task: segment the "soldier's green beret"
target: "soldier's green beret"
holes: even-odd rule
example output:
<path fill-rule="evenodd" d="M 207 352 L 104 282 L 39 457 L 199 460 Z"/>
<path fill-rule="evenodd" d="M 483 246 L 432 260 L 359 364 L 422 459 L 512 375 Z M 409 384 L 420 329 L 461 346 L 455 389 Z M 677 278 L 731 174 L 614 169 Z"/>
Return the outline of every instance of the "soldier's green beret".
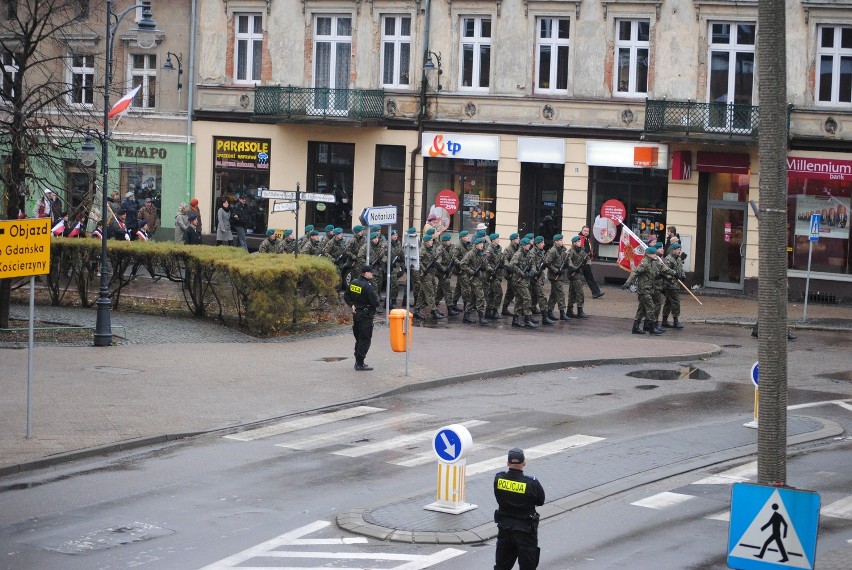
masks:
<path fill-rule="evenodd" d="M 334 235 L 338 235 L 343 233 L 343 229 L 341 227 L 337 227 L 333 229 L 333 233 Z"/>
<path fill-rule="evenodd" d="M 314 230 L 314 226 L 312 225 L 307 225 L 305 228 L 305 232 L 306 234 Z"/>
<path fill-rule="evenodd" d="M 379 237 L 379 233 L 378 231 L 374 231 L 370 233 L 370 239 L 375 239 Z"/>
<path fill-rule="evenodd" d="M 485 237 L 487 234 L 486 230 L 477 230 L 476 236 L 479 237 Z"/>
<path fill-rule="evenodd" d="M 524 238 L 531 240 L 533 240 L 535 236 L 534 235 L 533 233 L 529 233 L 525 235 Z"/>
<path fill-rule="evenodd" d="M 520 237 L 518 233 L 511 233 L 509 237 L 510 240 L 518 239 Z"/>
<path fill-rule="evenodd" d="M 392 235 L 398 235 L 398 234 L 397 230 L 392 230 Z"/>
<path fill-rule="evenodd" d="M 371 231 L 381 231 L 381 226 L 379 225 L 374 225 L 370 226 Z"/>
<path fill-rule="evenodd" d="M 681 247 L 682 247 L 680 243 L 675 242 L 670 245 L 670 250 L 681 249 Z"/>
<path fill-rule="evenodd" d="M 473 240 L 474 245 L 482 243 L 484 243 L 484 239 L 482 237 L 478 237 Z"/>
<path fill-rule="evenodd" d="M 448 241 L 452 239 L 452 236 L 449 234 L 442 234 L 440 239 L 442 240 L 440 241 Z"/>
<path fill-rule="evenodd" d="M 314 236 L 318 236 L 319 234 L 319 232 L 315 230 L 311 230 L 313 231 L 310 231 L 309 236 L 313 237 Z"/>
<path fill-rule="evenodd" d="M 436 232 L 435 228 L 430 227 L 430 228 L 427 229 L 425 233 L 430 235 L 435 233 Z"/>
<path fill-rule="evenodd" d="M 424 242 L 433 241 L 434 239 L 433 235 L 430 233 L 425 233 L 427 234 L 423 235 L 422 240 Z"/>
<path fill-rule="evenodd" d="M 553 236 L 553 240 L 556 241 L 563 240 L 564 236 L 561 234 L 557 234 Z"/>
<path fill-rule="evenodd" d="M 353 227 L 353 232 L 357 233 L 358 232 L 362 231 L 364 229 L 363 226 L 359 225 L 357 225 Z"/>
<path fill-rule="evenodd" d="M 544 237 L 542 236 L 536 236 L 534 239 L 534 243 L 537 244 L 544 242 Z"/>
<path fill-rule="evenodd" d="M 527 245 L 531 243 L 530 239 L 526 237 L 525 237 L 520 240 L 520 244 L 523 245 Z"/>
<path fill-rule="evenodd" d="M 656 254 L 657 252 L 657 247 L 653 246 L 646 247 L 645 254 Z"/>
<path fill-rule="evenodd" d="M 325 228 L 324 232 L 331 232 L 335 229 L 334 228 L 333 224 L 328 224 Z"/>
<path fill-rule="evenodd" d="M 287 229 L 284 231 L 284 235 L 285 237 L 293 234 L 293 230 L 291 229 Z"/>
<path fill-rule="evenodd" d="M 465 230 L 462 231 L 458 233 L 460 238 L 469 235 L 469 231 Z"/>
<path fill-rule="evenodd" d="M 266 236 L 270 236 L 275 234 L 275 230 L 270 228 L 266 230 Z"/>
<path fill-rule="evenodd" d="M 412 227 L 407 230 L 408 235 L 409 234 L 413 234 L 417 233 L 417 229 L 414 227 Z"/>
<path fill-rule="evenodd" d="M 490 233 L 489 239 L 492 240 L 499 239 L 500 235 L 497 233 L 492 233 L 491 235 Z"/>
<path fill-rule="evenodd" d="M 574 236 L 573 238 L 572 236 L 571 242 L 574 243 L 578 242 L 581 240 L 581 236 Z"/>

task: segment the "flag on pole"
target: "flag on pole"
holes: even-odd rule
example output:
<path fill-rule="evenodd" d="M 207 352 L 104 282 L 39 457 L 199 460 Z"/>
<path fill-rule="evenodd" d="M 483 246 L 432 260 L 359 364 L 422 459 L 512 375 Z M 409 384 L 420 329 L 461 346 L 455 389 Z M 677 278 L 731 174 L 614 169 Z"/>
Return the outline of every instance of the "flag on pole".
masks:
<path fill-rule="evenodd" d="M 119 115 L 127 111 L 136 95 L 141 87 L 141 84 L 126 94 L 113 105 L 108 114 L 108 118 L 112 118 L 117 115 Z"/>
<path fill-rule="evenodd" d="M 63 236 L 65 229 L 65 223 L 63 219 L 60 219 L 58 223 L 52 228 L 51 233 L 55 236 Z"/>
<path fill-rule="evenodd" d="M 69 234 L 68 237 L 78 237 L 80 234 L 82 228 L 82 224 L 81 222 L 77 222 L 75 226 Z"/>
<path fill-rule="evenodd" d="M 627 270 L 632 271 L 642 260 L 646 246 L 639 237 L 626 227 L 622 221 L 621 226 L 622 231 L 619 243 L 619 247 L 617 259 L 618 264 Z"/>

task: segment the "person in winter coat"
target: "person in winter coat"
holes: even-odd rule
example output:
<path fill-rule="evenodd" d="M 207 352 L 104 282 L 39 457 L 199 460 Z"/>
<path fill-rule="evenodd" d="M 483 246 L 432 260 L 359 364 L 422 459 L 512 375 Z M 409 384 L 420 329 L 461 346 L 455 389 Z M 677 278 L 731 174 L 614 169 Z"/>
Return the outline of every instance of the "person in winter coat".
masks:
<path fill-rule="evenodd" d="M 221 205 L 217 212 L 217 222 L 216 237 L 217 245 L 221 245 L 226 244 L 233 247 L 233 237 L 230 224 L 230 205 L 227 198 L 222 198 Z"/>
<path fill-rule="evenodd" d="M 150 238 L 152 239 L 160 225 L 159 219 L 156 207 L 154 206 L 151 198 L 146 198 L 143 208 L 138 211 L 138 218 L 139 222 L 143 221 L 147 222 L 147 228 L 146 230 Z"/>
<path fill-rule="evenodd" d="M 185 203 L 181 203 L 175 217 L 175 243 L 184 243 L 184 235 L 186 230 L 189 225 L 188 212 L 189 206 Z"/>

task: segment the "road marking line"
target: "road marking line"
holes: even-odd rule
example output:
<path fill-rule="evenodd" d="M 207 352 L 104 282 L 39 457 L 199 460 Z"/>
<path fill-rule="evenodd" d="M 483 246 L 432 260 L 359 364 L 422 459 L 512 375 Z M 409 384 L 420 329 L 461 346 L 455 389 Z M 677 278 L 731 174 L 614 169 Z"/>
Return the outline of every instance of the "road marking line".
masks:
<path fill-rule="evenodd" d="M 739 483 L 749 481 L 757 476 L 757 462 L 755 461 L 712 475 L 692 483 L 696 485 L 727 484 Z"/>
<path fill-rule="evenodd" d="M 510 428 L 494 434 L 474 440 L 474 448 L 477 449 L 485 447 L 490 447 L 495 443 L 518 437 L 538 430 L 538 428 L 519 426 L 520 427 Z M 410 457 L 405 459 L 388 461 L 387 463 L 405 467 L 409 467 L 426 464 L 437 461 L 434 451 L 430 450 Z"/>
<path fill-rule="evenodd" d="M 359 457 L 404 446 L 423 441 L 427 441 L 431 440 L 435 433 L 435 429 L 431 429 L 412 434 L 399 436 L 386 440 L 357 446 L 341 450 L 331 452 L 332 454 L 350 457 Z M 470 428 L 489 423 L 490 422 L 479 420 L 469 420 L 459 424 L 465 427 Z"/>
<path fill-rule="evenodd" d="M 834 404 L 844 408 L 845 409 L 852 411 L 852 406 L 848 402 L 852 401 L 852 399 L 845 400 L 831 400 L 805 403 L 796 405 L 792 405 L 787 407 L 788 410 L 793 410 L 805 408 L 814 407 L 820 406 L 828 404 Z"/>
<path fill-rule="evenodd" d="M 714 514 L 704 517 L 705 519 L 721 521 L 726 522 L 730 522 L 730 510 L 725 510 Z"/>
<path fill-rule="evenodd" d="M 821 515 L 852 520 L 852 496 L 848 496 L 823 507 L 820 512 Z"/>
<path fill-rule="evenodd" d="M 242 441 L 251 441 L 318 426 L 334 422 L 363 416 L 383 411 L 383 408 L 364 406 L 356 407 L 324 414 L 320 414 L 279 423 L 272 425 L 223 436 L 224 438 Z"/>
<path fill-rule="evenodd" d="M 545 443 L 525 450 L 525 455 L 526 459 L 536 459 L 561 452 L 568 449 L 585 446 L 599 441 L 603 441 L 605 438 L 577 434 L 564 438 Z M 481 473 L 493 471 L 506 466 L 506 456 L 502 455 L 495 458 L 468 465 L 466 471 L 468 477 Z"/>
<path fill-rule="evenodd" d="M 388 428 L 413 421 L 431 417 L 427 414 L 415 413 L 408 413 L 382 420 L 349 427 L 327 433 L 314 435 L 292 440 L 287 442 L 276 444 L 276 446 L 290 449 L 305 450 L 315 449 L 330 445 L 341 438 L 353 435 Z"/>
<path fill-rule="evenodd" d="M 847 410 L 852 411 L 852 404 L 842 401 L 837 401 L 836 404 L 841 407 Z"/>
<path fill-rule="evenodd" d="M 694 498 L 694 496 L 670 492 L 662 492 L 638 501 L 631 503 L 631 505 L 655 509 L 663 509 L 678 505 Z"/>

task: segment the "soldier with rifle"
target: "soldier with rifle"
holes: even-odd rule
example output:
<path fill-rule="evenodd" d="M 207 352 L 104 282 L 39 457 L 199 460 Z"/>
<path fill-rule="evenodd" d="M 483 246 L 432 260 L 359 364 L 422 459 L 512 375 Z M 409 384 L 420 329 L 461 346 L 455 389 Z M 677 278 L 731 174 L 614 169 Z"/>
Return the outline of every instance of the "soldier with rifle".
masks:
<path fill-rule="evenodd" d="M 583 311 L 584 299 L 584 295 L 583 286 L 585 282 L 583 274 L 583 268 L 589 261 L 589 256 L 582 247 L 581 236 L 577 235 L 572 238 L 572 245 L 568 265 L 569 289 L 568 309 L 566 313 L 569 317 L 584 318 L 589 318 Z M 576 302 L 577 306 L 577 312 L 575 316 L 573 306 Z"/>
<path fill-rule="evenodd" d="M 488 274 L 489 278 L 486 287 L 486 317 L 495 320 L 500 320 L 500 309 L 503 297 L 502 282 L 504 265 L 502 248 L 499 243 L 500 237 L 498 233 L 492 233 L 489 237 L 490 244 L 486 250 L 486 257 L 488 265 Z"/>
<path fill-rule="evenodd" d="M 443 233 L 440 238 L 439 243 L 436 247 L 440 256 L 440 266 L 436 274 L 437 280 L 436 301 L 436 305 L 445 300 L 447 307 L 447 315 L 452 316 L 456 315 L 460 312 L 452 305 L 451 299 L 452 291 L 450 284 L 450 279 L 454 262 L 452 255 L 452 245 L 450 241 L 453 237 L 447 233 Z"/>
<path fill-rule="evenodd" d="M 373 268 L 371 281 L 377 292 L 381 291 L 382 284 L 384 281 L 385 266 L 387 262 L 387 252 L 380 242 L 380 232 L 374 231 L 369 235 L 370 243 L 370 260 L 367 264 L 367 243 L 365 242 L 359 250 L 356 264 L 363 267 L 368 265 Z"/>
<path fill-rule="evenodd" d="M 506 290 L 502 305 L 501 316 L 512 316 L 508 309 L 509 304 L 514 300 L 515 296 L 512 275 L 510 268 L 511 261 L 520 246 L 520 235 L 517 233 L 512 233 L 509 237 L 510 242 L 504 250 L 504 257 L 503 261 L 505 276 L 507 283 Z"/>
<path fill-rule="evenodd" d="M 461 262 L 461 268 L 462 274 L 469 284 L 466 288 L 470 296 L 465 298 L 465 312 L 463 322 L 472 324 L 477 322 L 481 325 L 487 325 L 489 321 L 485 320 L 486 300 L 486 295 L 484 286 L 487 280 L 487 261 L 484 250 L 485 242 L 483 238 L 479 237 L 474 240 L 472 249 L 466 253 Z M 475 307 L 478 314 L 478 321 L 470 317 Z"/>
<path fill-rule="evenodd" d="M 360 276 L 360 267 L 357 263 L 358 254 L 365 240 L 365 228 L 360 225 L 353 226 L 353 235 L 348 241 L 345 247 L 345 265 L 342 271 L 344 278 L 348 270 L 351 280 L 353 280 Z"/>
<path fill-rule="evenodd" d="M 537 328 L 539 323 L 532 318 L 530 290 L 530 279 L 535 272 L 532 268 L 533 260 L 531 251 L 532 243 L 529 238 L 525 237 L 520 240 L 520 247 L 513 257 L 510 266 L 512 273 L 512 282 L 515 293 L 515 312 L 513 317 L 512 326 L 519 327 Z"/>
<path fill-rule="evenodd" d="M 448 304 L 448 308 L 451 304 L 458 311 L 458 303 L 460 299 L 469 297 L 469 293 L 466 295 L 463 289 L 463 284 L 469 287 L 469 281 L 462 280 L 461 262 L 465 254 L 472 249 L 472 237 L 468 231 L 464 230 L 459 233 L 459 242 L 451 249 L 451 255 L 454 261 L 452 268 L 452 272 L 456 277 L 456 283 L 452 294 L 452 298 Z"/>
<path fill-rule="evenodd" d="M 564 290 L 562 279 L 569 257 L 569 252 L 564 245 L 564 239 L 562 234 L 557 234 L 553 236 L 553 246 L 547 253 L 545 257 L 545 263 L 548 273 L 548 278 L 550 285 L 550 295 L 548 301 L 548 311 L 547 316 L 552 319 L 557 320 L 553 312 L 555 307 L 559 306 L 559 320 L 569 320 L 572 318 L 566 314 L 566 306 Z"/>
<path fill-rule="evenodd" d="M 436 320 L 442 319 L 446 316 L 437 310 L 435 299 L 437 283 L 436 273 L 440 268 L 440 254 L 434 244 L 434 234 L 427 232 L 422 238 L 422 244 L 420 250 L 420 296 L 416 300 L 417 305 L 414 312 L 415 319 L 423 320 L 424 318 L 420 311 L 424 307 L 428 307 L 432 318 Z"/>
<path fill-rule="evenodd" d="M 398 307 L 399 278 L 402 272 L 404 272 L 403 247 L 396 230 L 392 230 L 390 245 L 391 269 L 390 290 L 387 292 L 390 299 L 390 308 L 394 309 Z"/>
<path fill-rule="evenodd" d="M 530 280 L 531 294 L 533 302 L 533 314 L 542 314 L 542 323 L 546 325 L 551 325 L 559 321 L 555 318 L 551 318 L 548 314 L 548 299 L 544 293 L 544 281 L 545 259 L 546 253 L 544 249 L 545 244 L 543 236 L 537 236 L 534 240 L 534 247 L 532 251 L 534 260 L 533 267 L 535 274 Z"/>

